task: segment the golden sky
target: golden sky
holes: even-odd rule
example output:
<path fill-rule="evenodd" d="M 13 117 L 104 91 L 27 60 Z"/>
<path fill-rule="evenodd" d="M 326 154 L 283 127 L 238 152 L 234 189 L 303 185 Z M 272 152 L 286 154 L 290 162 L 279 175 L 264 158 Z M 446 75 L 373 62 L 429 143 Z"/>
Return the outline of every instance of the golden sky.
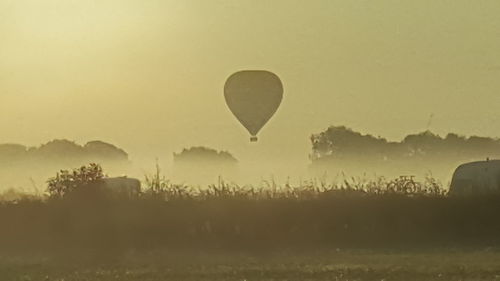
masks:
<path fill-rule="evenodd" d="M 429 129 L 442 134 L 450 131 L 468 135 L 500 136 L 500 34 L 500 0 L 339 0 L 212 0 L 0 0 L 0 143 L 13 142 L 34 145 L 56 138 L 67 138 L 81 143 L 96 139 L 112 142 L 130 152 L 132 159 L 170 158 L 172 152 L 193 145 L 205 145 L 230 151 L 249 163 L 258 159 L 278 159 L 285 163 L 306 163 L 310 149 L 308 136 L 331 125 L 346 125 L 360 131 L 398 140 L 405 135 L 427 129 L 430 114 L 435 114 Z M 229 74 L 242 69 L 263 69 L 272 71 L 281 77 L 285 90 L 283 101 L 277 113 L 263 129 L 258 144 L 249 144 L 248 134 L 227 109 L 223 95 L 223 85 Z"/>

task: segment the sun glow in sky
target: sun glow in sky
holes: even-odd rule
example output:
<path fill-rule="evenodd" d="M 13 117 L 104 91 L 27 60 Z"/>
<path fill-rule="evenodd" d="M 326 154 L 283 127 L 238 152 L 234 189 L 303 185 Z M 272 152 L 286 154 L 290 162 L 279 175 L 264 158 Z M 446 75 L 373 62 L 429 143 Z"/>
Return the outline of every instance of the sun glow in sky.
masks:
<path fill-rule="evenodd" d="M 156 157 L 170 161 L 172 152 L 193 145 L 204 145 L 231 151 L 241 160 L 252 163 L 258 158 L 283 165 L 307 165 L 309 149 L 309 135 L 332 125 L 344 125 L 363 132 L 398 139 L 409 133 L 425 130 L 430 115 L 435 114 L 430 129 L 439 133 L 455 132 L 468 135 L 500 136 L 500 91 L 500 2 L 495 0 L 471 1 L 466 0 L 380 1 L 218 0 L 149 1 L 129 0 L 88 1 L 64 0 L 0 0 L 0 143 L 13 142 L 34 145 L 56 138 L 68 138 L 82 143 L 95 138 L 111 142 L 130 152 L 131 158 L 150 161 Z M 285 86 L 283 103 L 273 119 L 262 129 L 258 145 L 249 145 L 247 133 L 226 107 L 222 93 L 225 80 L 231 73 L 243 69 L 267 69 L 279 75 Z"/>

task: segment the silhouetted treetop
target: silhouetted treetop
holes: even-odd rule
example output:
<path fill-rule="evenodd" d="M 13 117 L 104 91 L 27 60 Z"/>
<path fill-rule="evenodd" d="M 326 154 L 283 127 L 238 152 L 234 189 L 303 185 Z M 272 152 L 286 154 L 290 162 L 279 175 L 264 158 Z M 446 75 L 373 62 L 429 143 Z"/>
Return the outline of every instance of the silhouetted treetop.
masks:
<path fill-rule="evenodd" d="M 353 156 L 359 156 L 364 159 L 368 158 L 379 159 L 399 159 L 426 158 L 430 159 L 440 157 L 457 158 L 484 158 L 489 157 L 494 158 L 500 156 L 500 140 L 486 137 L 472 136 L 469 138 L 452 133 L 450 133 L 444 138 L 429 131 L 408 135 L 400 142 L 390 142 L 383 138 L 373 136 L 368 134 L 364 135 L 344 126 L 332 126 L 326 130 L 317 134 L 311 135 L 312 151 L 311 157 L 313 161 L 323 159 L 338 159 Z"/>
<path fill-rule="evenodd" d="M 336 127 L 332 126 L 323 132 L 311 136 L 312 147 L 313 151 L 311 156 L 313 160 L 329 156 L 344 156 L 347 154 L 355 154 L 375 152 L 380 152 L 384 150 L 386 145 L 390 143 L 385 139 L 381 138 L 377 138 L 369 134 L 365 135 L 354 131 L 344 126 Z"/>
<path fill-rule="evenodd" d="M 43 158 L 47 160 L 52 160 L 64 158 L 67 159 L 78 158 L 83 157 L 85 153 L 82 146 L 79 145 L 72 141 L 61 139 L 62 140 L 57 139 L 49 142 L 38 147 L 33 147 L 29 149 L 30 154 L 37 157 Z"/>
<path fill-rule="evenodd" d="M 90 155 L 94 155 L 104 157 L 108 159 L 120 160 L 127 159 L 128 159 L 128 154 L 123 150 L 111 144 L 100 141 L 92 141 L 90 142 L 89 142 L 83 146 L 84 151 Z"/>
<path fill-rule="evenodd" d="M 28 147 L 18 144 L 0 144 L 0 188 L 7 186 L 8 187 L 25 186 L 34 182 L 39 183 L 44 181 L 56 171 L 70 167 L 80 166 L 90 163 L 97 163 L 103 166 L 112 173 L 121 173 L 130 166 L 127 153 L 114 145 L 100 141 L 92 141 L 82 145 L 66 139 L 56 139 L 41 145 L 32 147 Z"/>
<path fill-rule="evenodd" d="M 180 152 L 174 154 L 173 176 L 175 180 L 192 184 L 207 184 L 215 182 L 220 177 L 227 179 L 229 179 L 237 173 L 238 167 L 238 160 L 230 153 L 226 151 L 219 151 L 211 148 L 200 146 L 195 146 L 197 147 L 185 148 Z"/>
<path fill-rule="evenodd" d="M 174 153 L 174 162 L 206 162 L 206 161 L 222 163 L 231 164 L 235 164 L 239 161 L 230 153 L 226 151 L 218 151 L 214 149 L 201 146 L 197 147 L 192 147 L 187 149 L 183 149 L 180 153 Z"/>
<path fill-rule="evenodd" d="M 75 161 L 95 161 L 99 160 L 108 161 L 128 161 L 128 154 L 124 151 L 111 144 L 100 141 L 95 141 L 89 142 L 83 146 L 71 141 L 63 139 L 57 139 L 36 147 L 28 147 L 17 144 L 0 144 L 0 164 L 12 161 L 34 161 L 41 164 L 40 161 L 47 162 L 52 162 L 71 163 Z"/>
<path fill-rule="evenodd" d="M 27 152 L 28 148 L 26 146 L 17 144 L 0 144 L 0 161 L 9 159 L 10 160 L 18 159 L 19 158 L 24 157 Z"/>

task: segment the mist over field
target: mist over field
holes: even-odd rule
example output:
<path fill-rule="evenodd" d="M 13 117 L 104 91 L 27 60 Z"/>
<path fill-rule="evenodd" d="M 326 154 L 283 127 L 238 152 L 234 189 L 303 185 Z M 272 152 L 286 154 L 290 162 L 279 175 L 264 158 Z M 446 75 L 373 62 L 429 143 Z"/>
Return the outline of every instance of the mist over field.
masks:
<path fill-rule="evenodd" d="M 433 177 L 447 187 L 456 168 L 463 163 L 474 161 L 500 158 L 500 140 L 492 138 L 473 136 L 468 137 L 450 133 L 443 137 L 428 131 L 409 135 L 399 142 L 391 142 L 383 138 L 361 133 L 344 126 L 331 126 L 325 130 L 311 135 L 310 140 L 311 150 L 301 165 L 291 163 L 283 164 L 277 159 L 255 155 L 249 159 L 240 159 L 229 151 L 219 150 L 203 146 L 190 147 L 166 156 L 167 161 L 157 158 L 154 162 L 134 161 L 125 150 L 112 144 L 100 141 L 92 141 L 82 145 L 66 140 L 57 140 L 35 147 L 28 147 L 17 144 L 0 144 L 0 185 L 3 189 L 10 188 L 19 188 L 25 191 L 43 193 L 47 180 L 61 170 L 75 168 L 91 163 L 97 163 L 103 167 L 108 176 L 131 176 L 144 181 L 146 177 L 158 171 L 172 183 L 204 187 L 224 181 L 240 185 L 261 185 L 266 182 L 300 184 L 310 181 L 334 184 L 355 178 L 359 181 L 368 180 L 375 180 L 381 177 L 392 179 L 401 176 L 414 176 L 421 180 L 427 177 Z"/>
<path fill-rule="evenodd" d="M 500 111 L 500 16 L 500 0 L 398 0 L 216 0 L 0 0 L 0 237 L 0 280 L 23 280 L 351 280 L 496 280 L 500 275 Z"/>
<path fill-rule="evenodd" d="M 500 39 L 497 35 L 500 6 L 497 1 L 483 1 L 475 6 L 465 0 L 437 3 L 430 1 L 381 2 L 355 1 L 315 1 L 305 6 L 302 1 L 220 1 L 215 4 L 197 0 L 179 1 L 119 1 L 91 2 L 52 0 L 42 2 L 1 0 L 0 5 L 0 132 L 0 143 L 16 143 L 35 147 L 55 139 L 69 139 L 81 144 L 94 140 L 102 140 L 124 149 L 139 171 L 153 169 L 157 157 L 166 172 L 172 171 L 173 153 L 194 146 L 204 146 L 230 152 L 238 159 L 243 170 L 258 170 L 263 176 L 292 177 L 306 170 L 311 149 L 309 136 L 333 125 L 345 125 L 364 134 L 384 137 L 391 141 L 401 141 L 406 135 L 429 130 L 443 136 L 451 132 L 467 136 L 497 137 L 499 116 L 495 105 L 500 103 L 498 74 Z M 260 133 L 258 144 L 248 142 L 248 134 L 227 108 L 223 95 L 224 82 L 232 73 L 244 69 L 265 69 L 276 73 L 283 81 L 284 95 L 280 108 Z"/>

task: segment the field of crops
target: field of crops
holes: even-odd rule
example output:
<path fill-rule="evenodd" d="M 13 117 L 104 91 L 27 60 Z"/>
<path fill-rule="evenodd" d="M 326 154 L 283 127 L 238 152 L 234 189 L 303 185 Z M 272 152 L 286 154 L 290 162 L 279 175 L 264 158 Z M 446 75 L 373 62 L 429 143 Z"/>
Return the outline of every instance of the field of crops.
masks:
<path fill-rule="evenodd" d="M 0 232 L 0 246 L 4 251 L 35 250 L 46 251 L 93 249 L 104 252 L 120 252 L 134 249 L 260 251 L 305 250 L 348 248 L 370 249 L 381 248 L 488 247 L 500 247 L 500 196 L 494 195 L 471 197 L 448 197 L 441 187 L 431 180 L 421 183 L 399 179 L 394 181 L 352 182 L 344 182 L 342 186 L 328 186 L 314 183 L 298 186 L 270 184 L 262 187 L 243 187 L 221 183 L 202 189 L 194 189 L 182 186 L 152 181 L 142 195 L 132 198 L 118 198 L 102 196 L 93 189 L 79 191 L 64 198 L 36 197 L 0 202 L 0 219 L 7 227 Z"/>
<path fill-rule="evenodd" d="M 147 188 L 136 197 L 107 197 L 86 187 L 71 196 L 62 197 L 38 196 L 21 196 L 14 200 L 5 198 L 0 203 L 0 220 L 4 223 L 0 235 L 0 280 L 277 280 L 500 280 L 500 196 L 450 197 L 438 182 L 431 179 L 419 182 L 406 178 L 391 180 L 360 181 L 350 180 L 334 186 L 316 182 L 305 183 L 299 186 L 266 183 L 259 187 L 231 185 L 223 182 L 204 188 L 192 188 L 167 182 L 155 177 L 147 179 Z"/>

